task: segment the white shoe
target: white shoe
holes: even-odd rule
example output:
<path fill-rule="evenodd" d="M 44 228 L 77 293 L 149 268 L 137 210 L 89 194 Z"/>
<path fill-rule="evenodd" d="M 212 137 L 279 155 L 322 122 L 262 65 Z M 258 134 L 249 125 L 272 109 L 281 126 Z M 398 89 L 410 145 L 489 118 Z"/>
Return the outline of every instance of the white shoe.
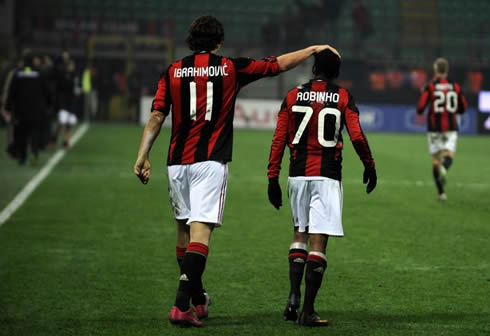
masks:
<path fill-rule="evenodd" d="M 439 201 L 446 201 L 447 199 L 447 197 L 445 193 L 443 193 L 439 195 Z"/>
<path fill-rule="evenodd" d="M 441 163 L 438 168 L 439 172 L 439 181 L 442 185 L 443 187 L 446 183 L 447 179 L 447 170 Z"/>

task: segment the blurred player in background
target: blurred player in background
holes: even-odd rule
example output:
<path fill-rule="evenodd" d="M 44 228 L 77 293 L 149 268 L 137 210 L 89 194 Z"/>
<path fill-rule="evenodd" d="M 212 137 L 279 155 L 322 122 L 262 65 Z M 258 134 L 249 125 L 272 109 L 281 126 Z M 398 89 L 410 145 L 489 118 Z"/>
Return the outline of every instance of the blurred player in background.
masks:
<path fill-rule="evenodd" d="M 359 112 L 352 96 L 347 90 L 332 83 L 339 75 L 341 61 L 338 55 L 328 49 L 316 54 L 313 69 L 314 79 L 290 91 L 283 102 L 278 117 L 277 125 L 272 143 L 268 169 L 269 184 L 268 189 L 269 200 L 275 208 L 279 209 L 282 205 L 282 196 L 279 180 L 282 159 L 286 145 L 290 148 L 290 166 L 288 182 L 288 191 L 294 226 L 293 240 L 289 252 L 289 267 L 290 291 L 283 319 L 296 321 L 301 297 L 300 288 L 306 264 L 305 286 L 306 290 L 303 307 L 298 322 L 302 326 L 326 326 L 328 322 L 321 319 L 314 309 L 314 302 L 322 281 L 323 275 L 327 268 L 326 248 L 329 236 L 343 236 L 342 215 L 343 194 L 341 180 L 341 167 L 343 142 L 342 130 L 345 125 L 355 149 L 364 166 L 363 182 L 368 184 L 366 190 L 368 194 L 375 188 L 377 181 L 375 165 L 368 143 L 359 123 Z M 310 253 L 306 252 L 309 239 Z"/>
<path fill-rule="evenodd" d="M 59 125 L 58 130 L 62 132 L 63 142 L 63 146 L 65 150 L 71 150 L 70 144 L 71 130 L 78 123 L 78 118 L 74 111 L 76 110 L 74 105 L 75 103 L 75 95 L 79 95 L 81 92 L 79 85 L 79 80 L 75 72 L 75 64 L 73 60 L 69 58 L 68 52 L 64 52 L 62 58 L 61 63 L 59 63 L 55 78 L 56 86 L 58 118 L 58 123 Z"/>
<path fill-rule="evenodd" d="M 7 144 L 6 151 L 12 159 L 16 159 L 16 153 L 14 141 L 14 129 L 12 121 L 12 117 L 10 113 L 6 109 L 7 100 L 10 88 L 11 83 L 14 76 L 18 70 L 23 68 L 23 58 L 19 58 L 16 63 L 15 67 L 9 70 L 5 79 L 2 91 L 1 97 L 1 101 L 0 112 L 7 125 Z"/>
<path fill-rule="evenodd" d="M 291 69 L 315 53 L 329 46 L 314 46 L 281 56 L 258 61 L 247 58 L 228 58 L 216 55 L 224 39 L 224 31 L 222 25 L 214 16 L 204 16 L 196 19 L 190 26 L 187 42 L 193 54 L 175 62 L 162 74 L 152 106 L 152 113 L 144 131 L 133 172 L 146 184 L 149 180 L 151 171 L 149 153 L 153 143 L 158 135 L 162 124 L 172 108 L 172 130 L 167 163 L 170 200 L 177 223 L 177 256 L 180 261 L 181 273 L 178 291 L 174 306 L 169 315 L 169 320 L 173 323 L 200 327 L 203 323 L 196 318 L 205 318 L 208 314 L 208 301 L 202 286 L 202 277 L 205 267 L 211 234 L 214 228 L 221 226 L 227 187 L 228 163 L 232 157 L 233 125 L 235 99 L 240 89 L 253 81 Z M 190 306 L 190 299 L 194 307 L 194 313 Z"/>
<path fill-rule="evenodd" d="M 448 171 L 452 164 L 456 148 L 458 133 L 458 121 L 457 114 L 463 114 L 467 108 L 467 101 L 459 84 L 447 78 L 449 69 L 449 64 L 447 60 L 443 58 L 437 58 L 434 63 L 434 79 L 426 85 L 421 94 L 417 107 L 417 114 L 420 115 L 424 113 L 425 108 L 429 103 L 429 112 L 427 117 L 429 150 L 432 156 L 433 177 L 438 191 L 440 201 L 444 201 L 448 198 L 445 193 L 444 188 Z"/>

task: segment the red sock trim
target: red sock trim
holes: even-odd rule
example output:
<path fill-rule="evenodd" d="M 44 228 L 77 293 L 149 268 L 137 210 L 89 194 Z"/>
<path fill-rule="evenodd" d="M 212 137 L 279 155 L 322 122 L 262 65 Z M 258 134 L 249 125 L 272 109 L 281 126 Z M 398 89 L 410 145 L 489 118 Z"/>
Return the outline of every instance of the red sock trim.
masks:
<path fill-rule="evenodd" d="M 184 247 L 185 248 L 179 247 L 177 245 L 176 250 L 176 255 L 179 259 L 180 258 L 185 256 L 186 248 Z"/>
<path fill-rule="evenodd" d="M 197 253 L 204 255 L 206 258 L 208 255 L 208 246 L 204 244 L 195 242 L 193 242 L 188 244 L 186 252 L 190 252 Z"/>
<path fill-rule="evenodd" d="M 294 259 L 299 258 L 306 260 L 307 258 L 307 254 L 305 253 L 299 252 L 295 252 L 293 253 L 289 253 L 288 258 L 290 260 Z"/>
<path fill-rule="evenodd" d="M 307 258 L 307 260 L 310 260 L 319 263 L 324 266 L 326 265 L 326 260 L 323 258 L 319 256 L 313 254 L 309 254 Z"/>

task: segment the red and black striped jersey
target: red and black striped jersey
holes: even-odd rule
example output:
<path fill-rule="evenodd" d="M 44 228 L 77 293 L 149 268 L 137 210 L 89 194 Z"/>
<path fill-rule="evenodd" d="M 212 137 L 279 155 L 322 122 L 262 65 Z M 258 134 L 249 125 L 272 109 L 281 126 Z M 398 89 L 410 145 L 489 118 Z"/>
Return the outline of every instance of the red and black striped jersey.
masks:
<path fill-rule="evenodd" d="M 240 89 L 250 83 L 266 76 L 273 76 L 279 73 L 280 69 L 275 56 L 259 61 L 247 58 L 228 58 L 209 53 L 202 52 L 188 56 L 172 64 L 161 77 L 152 105 L 152 110 L 156 110 L 168 115 L 171 107 L 172 111 L 172 131 L 168 155 L 167 165 L 180 165 L 210 160 L 222 162 L 229 162 L 232 158 L 233 126 L 235 99 Z"/>
<path fill-rule="evenodd" d="M 290 149 L 290 167 L 289 176 L 321 176 L 341 181 L 341 165 L 342 157 L 341 153 L 343 146 L 342 131 L 345 124 L 355 149 L 365 167 L 374 168 L 375 164 L 366 138 L 359 123 L 359 111 L 352 96 L 347 90 L 325 80 L 315 79 L 288 92 L 279 112 L 276 130 L 273 138 L 268 168 L 268 178 L 274 178 L 279 176 L 283 154 L 286 144 Z"/>
<path fill-rule="evenodd" d="M 426 106 L 430 104 L 427 120 L 429 132 L 433 132 L 458 131 L 458 124 L 456 116 L 456 113 L 462 114 L 467 108 L 467 101 L 463 93 L 459 84 L 445 78 L 436 78 L 426 85 L 421 94 L 417 107 L 417 114 L 423 114 Z"/>

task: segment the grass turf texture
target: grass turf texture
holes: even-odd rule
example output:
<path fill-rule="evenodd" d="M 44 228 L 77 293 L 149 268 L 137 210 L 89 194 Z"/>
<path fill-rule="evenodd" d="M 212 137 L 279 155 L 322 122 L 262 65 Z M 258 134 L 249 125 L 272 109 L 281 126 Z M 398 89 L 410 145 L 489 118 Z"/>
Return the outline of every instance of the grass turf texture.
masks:
<path fill-rule="evenodd" d="M 424 136 L 368 134 L 377 164 L 379 180 L 377 189 L 369 197 L 361 183 L 362 166 L 347 139 L 344 152 L 344 239 L 330 239 L 328 250 L 329 265 L 315 308 L 332 324 L 326 329 L 305 329 L 283 321 L 281 316 L 288 291 L 287 254 L 292 230 L 288 204 L 277 212 L 267 201 L 265 176 L 272 131 L 236 131 L 233 161 L 230 165 L 229 187 L 223 227 L 214 232 L 204 282 L 214 301 L 204 328 L 199 330 L 183 330 L 170 325 L 166 317 L 174 301 L 178 277 L 175 256 L 175 227 L 170 211 L 164 162 L 169 136 L 168 129 L 163 130 L 152 152 L 153 176 L 145 187 L 131 173 L 142 129 L 135 126 L 93 125 L 85 136 L 10 220 L 0 230 L 0 335 L 317 335 L 321 334 L 338 335 L 488 335 L 490 331 L 489 213 L 490 163 L 487 137 L 460 137 L 455 163 L 450 171 L 447 189 L 448 202 L 439 204 L 431 176 L 431 164 Z M 32 173 L 33 168 L 18 167 L 2 158 L 0 165 L 1 200 L 5 205 Z M 285 203 L 287 160 L 286 156 L 281 179 Z"/>

